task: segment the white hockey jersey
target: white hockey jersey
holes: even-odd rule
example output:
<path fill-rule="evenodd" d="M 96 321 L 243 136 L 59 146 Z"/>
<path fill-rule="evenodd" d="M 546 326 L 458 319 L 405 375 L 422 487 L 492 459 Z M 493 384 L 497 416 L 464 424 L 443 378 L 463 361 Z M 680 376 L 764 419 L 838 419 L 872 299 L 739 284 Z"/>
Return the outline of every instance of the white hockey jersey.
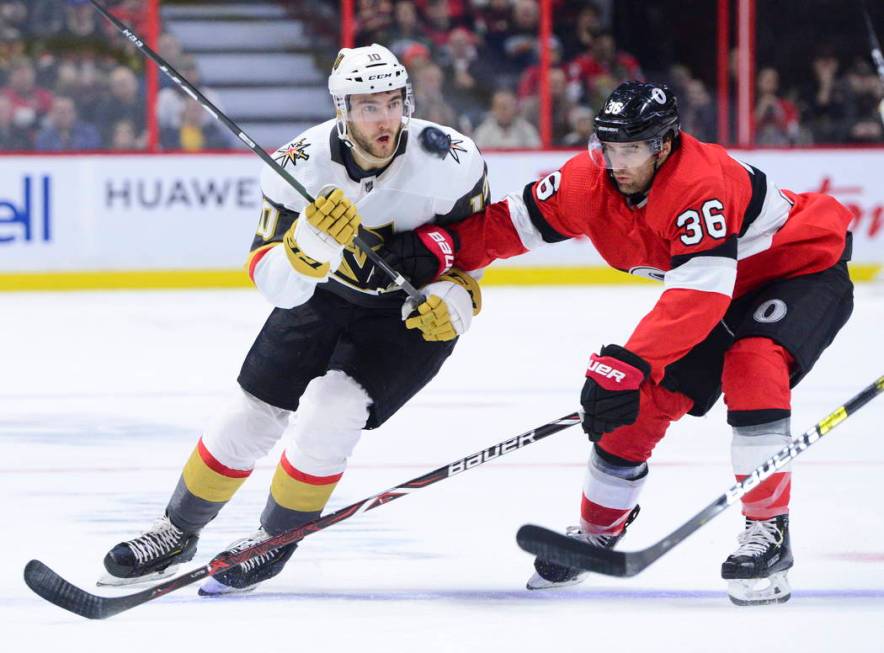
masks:
<path fill-rule="evenodd" d="M 382 170 L 364 171 L 356 167 L 347 148 L 338 137 L 333 119 L 306 131 L 276 151 L 273 158 L 302 184 L 312 197 L 329 185 L 338 186 L 357 207 L 362 219 L 359 237 L 375 250 L 395 233 L 410 230 L 427 223 L 449 224 L 483 209 L 490 199 L 485 163 L 472 140 L 452 128 L 413 118 L 393 160 Z M 261 186 L 264 199 L 261 215 L 247 266 L 255 286 L 276 306 L 290 308 L 309 300 L 317 284 L 293 270 L 279 244 L 288 228 L 308 204 L 307 200 L 272 169 L 265 166 L 261 175 Z M 401 303 L 404 299 L 402 292 L 358 250 L 347 248 L 340 266 L 321 287 L 362 305 Z"/>

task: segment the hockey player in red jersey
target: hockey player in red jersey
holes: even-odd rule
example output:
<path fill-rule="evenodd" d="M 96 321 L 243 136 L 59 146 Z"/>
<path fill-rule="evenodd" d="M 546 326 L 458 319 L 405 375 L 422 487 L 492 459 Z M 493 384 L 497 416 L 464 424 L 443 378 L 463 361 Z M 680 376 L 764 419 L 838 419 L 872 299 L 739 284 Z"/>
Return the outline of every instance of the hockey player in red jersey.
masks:
<path fill-rule="evenodd" d="M 846 263 L 850 256 L 849 211 L 828 195 L 779 190 L 762 171 L 731 158 L 721 146 L 702 143 L 680 130 L 676 99 L 665 86 L 628 81 L 613 91 L 595 120 L 595 133 L 588 151 L 574 156 L 558 171 L 449 228 L 458 244 L 454 265 L 469 271 L 550 243 L 586 235 L 612 268 L 661 280 L 665 287 L 657 302 L 622 345 L 608 344 L 590 358 L 582 393 L 583 427 L 593 444 L 583 491 L 579 526 L 570 533 L 596 545 L 613 546 L 636 513 L 639 494 L 648 474 L 647 460 L 671 423 L 686 415 L 704 415 L 723 392 L 732 429 L 732 464 L 738 480 L 790 441 L 790 390 L 806 375 L 852 313 L 853 299 Z M 788 466 L 742 498 L 745 524 L 737 549 L 721 566 L 732 600 L 739 604 L 782 602 L 791 596 L 786 574 L 792 563 L 788 525 L 791 472 Z M 579 583 L 583 573 L 537 558 L 529 590 Z"/>

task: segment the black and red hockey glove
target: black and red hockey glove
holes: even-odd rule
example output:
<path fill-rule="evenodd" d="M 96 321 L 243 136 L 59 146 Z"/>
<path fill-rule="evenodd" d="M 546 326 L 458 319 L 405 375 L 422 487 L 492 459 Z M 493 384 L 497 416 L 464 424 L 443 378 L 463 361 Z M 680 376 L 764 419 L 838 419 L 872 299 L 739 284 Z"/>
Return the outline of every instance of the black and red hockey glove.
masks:
<path fill-rule="evenodd" d="M 397 233 L 379 249 L 379 253 L 391 267 L 405 276 L 415 287 L 420 288 L 436 280 L 453 266 L 457 245 L 455 234 L 438 225 L 426 224 L 412 231 Z"/>
<path fill-rule="evenodd" d="M 601 348 L 600 355 L 592 354 L 586 374 L 586 379 L 581 395 L 581 402 L 583 410 L 582 426 L 591 441 L 598 442 L 604 434 L 622 426 L 634 423 L 639 415 L 639 386 L 647 377 L 651 370 L 650 365 L 641 357 L 618 345 L 608 345 Z"/>

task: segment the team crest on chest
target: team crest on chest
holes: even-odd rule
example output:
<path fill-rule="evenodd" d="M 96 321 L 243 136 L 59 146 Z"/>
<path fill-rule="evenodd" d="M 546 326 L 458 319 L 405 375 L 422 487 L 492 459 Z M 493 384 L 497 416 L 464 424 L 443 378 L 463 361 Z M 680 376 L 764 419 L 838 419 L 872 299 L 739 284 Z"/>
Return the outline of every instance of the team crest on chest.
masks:
<path fill-rule="evenodd" d="M 304 137 L 290 144 L 284 151 L 277 154 L 275 159 L 284 169 L 290 162 L 294 167 L 299 159 L 305 161 L 309 160 L 310 156 L 306 150 L 310 145 Z"/>
<path fill-rule="evenodd" d="M 351 244 L 345 249 L 342 262 L 335 274 L 337 279 L 351 286 L 361 290 L 379 290 L 388 286 L 390 282 L 386 276 L 378 273 L 375 267 L 368 259 L 366 254 Z M 359 227 L 359 238 L 374 251 L 378 250 L 385 241 L 391 239 L 394 234 L 393 222 L 374 228 Z"/>

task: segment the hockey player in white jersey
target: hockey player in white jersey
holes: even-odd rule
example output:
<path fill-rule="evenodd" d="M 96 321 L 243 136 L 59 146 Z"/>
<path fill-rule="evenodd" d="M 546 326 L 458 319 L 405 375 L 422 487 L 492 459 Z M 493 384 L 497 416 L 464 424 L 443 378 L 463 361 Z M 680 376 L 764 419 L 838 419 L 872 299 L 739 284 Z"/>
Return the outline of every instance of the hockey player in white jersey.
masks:
<path fill-rule="evenodd" d="M 256 287 L 275 306 L 241 366 L 238 393 L 217 420 L 201 436 L 181 475 L 164 515 L 144 534 L 115 546 L 103 560 L 108 573 L 101 582 L 120 585 L 170 575 L 176 564 L 193 559 L 201 529 L 212 520 L 281 437 L 287 445 L 277 467 L 257 532 L 231 546 L 241 548 L 317 518 L 329 499 L 362 432 L 380 426 L 434 377 L 482 305 L 476 279 L 454 269 L 423 289 L 428 299 L 418 308 L 352 244 L 355 234 L 394 263 L 403 260 L 404 271 L 418 288 L 440 273 L 437 256 L 452 252 L 454 244 L 432 225 L 455 222 L 483 208 L 489 198 L 485 165 L 473 141 L 448 127 L 411 118 L 414 105 L 406 70 L 388 49 L 376 45 L 340 51 L 328 81 L 337 117 L 308 130 L 279 149 L 274 156 L 317 200 L 309 203 L 270 168 L 264 168 L 261 179 L 264 204 L 246 268 Z M 295 542 L 226 570 L 205 583 L 199 593 L 213 595 L 249 590 L 279 573 L 297 546 Z M 424 258 L 383 246 L 397 232 L 417 230 L 425 246 L 437 255 Z"/>

